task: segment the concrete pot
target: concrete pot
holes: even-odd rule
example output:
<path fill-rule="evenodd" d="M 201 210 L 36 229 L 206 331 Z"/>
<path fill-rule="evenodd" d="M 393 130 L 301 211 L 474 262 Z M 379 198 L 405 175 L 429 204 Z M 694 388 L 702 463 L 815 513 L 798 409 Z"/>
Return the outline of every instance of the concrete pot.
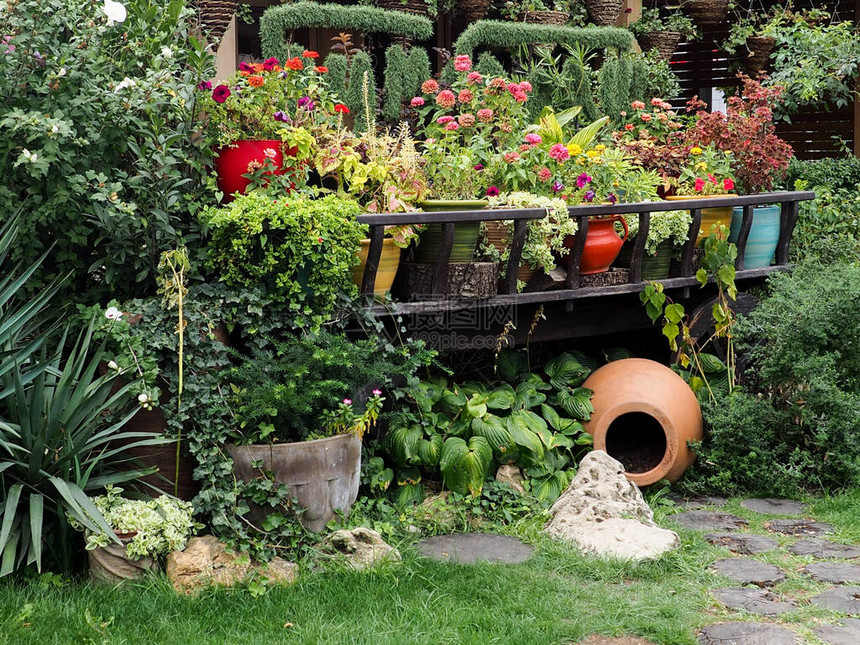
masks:
<path fill-rule="evenodd" d="M 324 530 L 326 523 L 334 518 L 336 509 L 347 513 L 357 497 L 359 485 L 362 440 L 355 434 L 345 434 L 312 441 L 266 445 L 227 445 L 226 450 L 234 463 L 233 467 L 236 477 L 245 482 L 259 478 L 262 470 L 272 472 L 277 482 L 287 485 L 291 494 L 305 510 L 300 519 L 303 525 L 310 531 L 319 532 Z M 261 507 L 251 509 L 250 520 L 256 524 L 262 524 L 270 510 Z M 261 468 L 253 467 L 252 462 L 262 462 Z"/>
<path fill-rule="evenodd" d="M 583 385 L 595 391 L 592 400 L 594 410 L 591 420 L 585 423 L 586 431 L 592 434 L 595 448 L 606 452 L 624 465 L 628 479 L 641 486 L 653 484 L 663 479 L 675 482 L 694 461 L 696 457 L 686 444 L 702 440 L 702 421 L 701 410 L 694 394 L 686 382 L 666 366 L 651 360 L 632 358 L 614 361 L 593 372 Z"/>

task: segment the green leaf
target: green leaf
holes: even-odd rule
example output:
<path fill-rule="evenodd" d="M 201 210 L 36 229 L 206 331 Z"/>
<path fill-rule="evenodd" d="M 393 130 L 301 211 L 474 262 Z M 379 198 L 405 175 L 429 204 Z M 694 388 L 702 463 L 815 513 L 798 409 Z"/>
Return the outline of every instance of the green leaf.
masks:
<path fill-rule="evenodd" d="M 467 402 L 465 408 L 466 413 L 473 418 L 482 417 L 487 414 L 488 408 L 487 404 L 488 398 L 486 395 L 478 394 L 477 393 L 472 395 L 470 399 Z"/>
<path fill-rule="evenodd" d="M 409 484 L 416 484 L 420 483 L 422 479 L 420 471 L 416 465 L 408 468 L 398 469 L 397 473 L 396 482 L 398 486 L 401 486 Z"/>
<path fill-rule="evenodd" d="M 422 427 L 416 424 L 409 426 L 403 426 L 391 429 L 389 431 L 386 441 L 387 450 L 397 464 L 404 467 L 410 465 L 418 454 L 419 445 L 424 433 Z"/>
<path fill-rule="evenodd" d="M 395 505 L 401 508 L 412 505 L 419 504 L 424 500 L 424 488 L 422 484 L 405 484 L 396 488 L 395 499 Z"/>
<path fill-rule="evenodd" d="M 664 314 L 665 318 L 671 323 L 676 324 L 680 323 L 684 316 L 684 307 L 679 304 L 670 304 L 665 307 Z"/>
<path fill-rule="evenodd" d="M 37 566 L 37 570 L 41 573 L 41 567 L 42 545 L 43 540 L 42 536 L 44 505 L 44 497 L 40 494 L 31 491 L 29 503 L 30 540 L 33 558 Z"/>
<path fill-rule="evenodd" d="M 512 439 L 517 445 L 528 453 L 532 460 L 536 462 L 542 460 L 544 453 L 544 445 L 538 434 L 529 427 L 529 422 L 523 415 L 525 411 L 517 411 L 507 419 L 507 423 Z"/>
<path fill-rule="evenodd" d="M 496 362 L 497 373 L 502 380 L 508 382 L 514 382 L 522 374 L 528 371 L 528 359 L 522 352 L 511 349 L 505 349 L 500 352 Z"/>
<path fill-rule="evenodd" d="M 487 414 L 483 419 L 477 418 L 472 420 L 471 428 L 474 435 L 482 437 L 486 439 L 495 453 L 503 455 L 509 451 L 512 445 L 513 440 L 504 420 L 492 414 Z"/>
<path fill-rule="evenodd" d="M 592 390 L 580 387 L 581 388 L 563 390 L 559 392 L 556 398 L 559 405 L 569 414 L 577 419 L 584 420 L 589 420 L 593 411 L 593 407 L 591 403 Z"/>
<path fill-rule="evenodd" d="M 418 456 L 422 464 L 428 467 L 435 467 L 438 463 L 440 458 L 443 441 L 442 435 L 434 433 L 429 439 L 422 439 L 418 447 Z"/>
<path fill-rule="evenodd" d="M 544 479 L 538 480 L 532 480 L 532 491 L 536 498 L 548 505 L 556 501 L 569 484 L 572 479 L 572 475 L 565 471 L 556 471 Z"/>
<path fill-rule="evenodd" d="M 590 370 L 586 367 L 580 364 L 574 357 L 567 353 L 563 353 L 547 363 L 544 368 L 544 370 L 548 377 L 553 388 L 558 389 L 562 389 L 569 386 L 574 387 L 578 386 L 585 380 L 588 375 Z"/>
<path fill-rule="evenodd" d="M 702 369 L 706 373 L 722 372 L 727 370 L 727 366 L 719 358 L 714 355 L 705 353 L 700 353 L 698 356 Z"/>
<path fill-rule="evenodd" d="M 724 285 L 730 285 L 734 284 L 735 277 L 736 273 L 735 267 L 731 265 L 727 264 L 723 264 L 717 271 L 717 275 Z"/>
<path fill-rule="evenodd" d="M 513 406 L 516 400 L 516 393 L 512 386 L 506 383 L 503 383 L 492 391 L 487 395 L 486 406 L 492 410 L 510 410 Z"/>
<path fill-rule="evenodd" d="M 458 437 L 448 438 L 443 446 L 440 462 L 440 467 L 445 485 L 454 492 L 476 496 L 480 494 L 488 467 L 492 461 L 493 450 L 485 438 L 478 436 L 473 436 L 468 443 Z"/>

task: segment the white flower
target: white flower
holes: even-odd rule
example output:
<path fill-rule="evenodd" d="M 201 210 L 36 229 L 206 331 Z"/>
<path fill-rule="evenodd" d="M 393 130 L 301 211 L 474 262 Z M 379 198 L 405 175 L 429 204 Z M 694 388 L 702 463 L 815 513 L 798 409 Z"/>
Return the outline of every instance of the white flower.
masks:
<path fill-rule="evenodd" d="M 112 306 L 107 309 L 105 313 L 105 317 L 110 320 L 117 320 L 123 316 L 123 312 L 117 308 Z"/>
<path fill-rule="evenodd" d="M 61 67 L 57 74 L 58 77 L 64 77 L 67 73 L 67 71 L 65 67 Z"/>
<path fill-rule="evenodd" d="M 120 23 L 124 22 L 127 16 L 127 11 L 124 5 L 118 2 L 111 0 L 105 0 L 103 10 L 107 17 L 109 26 L 115 23 Z"/>
<path fill-rule="evenodd" d="M 27 149 L 23 149 L 22 155 L 28 163 L 36 163 L 38 159 L 38 154 L 34 152 L 31 152 Z"/>
<path fill-rule="evenodd" d="M 169 59 L 173 57 L 173 53 L 171 48 L 167 46 L 166 46 L 162 48 L 161 52 L 161 56 L 167 59 Z"/>
<path fill-rule="evenodd" d="M 143 393 L 139 394 L 137 398 L 140 403 L 143 404 L 147 403 L 149 401 L 149 397 L 147 393 L 143 392 Z"/>
<path fill-rule="evenodd" d="M 51 134 L 56 134 L 59 132 L 59 128 L 58 125 L 54 124 L 51 129 Z"/>
<path fill-rule="evenodd" d="M 264 155 L 269 158 L 274 159 L 277 155 L 277 151 L 273 148 L 265 148 L 263 151 Z"/>
<path fill-rule="evenodd" d="M 131 88 L 136 86 L 137 84 L 135 80 L 128 77 L 125 77 L 115 88 L 114 92 L 118 92 L 127 88 Z"/>
<path fill-rule="evenodd" d="M 115 361 L 112 360 L 108 362 L 108 368 L 112 370 L 119 371 L 119 369 L 120 369 L 118 365 Z"/>

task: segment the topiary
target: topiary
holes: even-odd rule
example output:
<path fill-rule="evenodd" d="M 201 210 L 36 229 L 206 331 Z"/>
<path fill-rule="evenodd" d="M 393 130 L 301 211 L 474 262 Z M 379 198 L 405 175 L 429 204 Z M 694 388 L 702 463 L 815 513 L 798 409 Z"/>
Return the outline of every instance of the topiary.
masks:
<path fill-rule="evenodd" d="M 413 47 L 407 53 L 402 46 L 396 44 L 389 47 L 386 51 L 386 66 L 384 72 L 384 98 L 382 110 L 383 118 L 391 122 L 398 122 L 401 117 L 401 107 L 419 91 L 421 83 L 431 76 L 430 62 L 426 50 L 420 47 Z"/>
<path fill-rule="evenodd" d="M 354 119 L 354 127 L 357 132 L 363 131 L 366 127 L 366 119 L 364 78 L 367 77 L 367 98 L 370 109 L 375 110 L 377 101 L 377 92 L 372 57 L 364 51 L 353 54 L 350 64 L 346 89 L 343 99 Z"/>

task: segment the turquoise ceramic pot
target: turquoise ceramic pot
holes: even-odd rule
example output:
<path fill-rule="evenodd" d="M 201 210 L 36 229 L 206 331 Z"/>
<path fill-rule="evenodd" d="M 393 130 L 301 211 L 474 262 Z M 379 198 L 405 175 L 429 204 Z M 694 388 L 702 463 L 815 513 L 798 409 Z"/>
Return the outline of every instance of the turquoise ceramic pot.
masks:
<path fill-rule="evenodd" d="M 744 255 L 744 269 L 764 268 L 771 265 L 779 239 L 780 229 L 780 205 L 755 207 L 753 215 L 753 221 Z M 740 229 L 743 213 L 743 207 L 734 207 L 733 212 L 729 241 L 736 243 Z"/>

